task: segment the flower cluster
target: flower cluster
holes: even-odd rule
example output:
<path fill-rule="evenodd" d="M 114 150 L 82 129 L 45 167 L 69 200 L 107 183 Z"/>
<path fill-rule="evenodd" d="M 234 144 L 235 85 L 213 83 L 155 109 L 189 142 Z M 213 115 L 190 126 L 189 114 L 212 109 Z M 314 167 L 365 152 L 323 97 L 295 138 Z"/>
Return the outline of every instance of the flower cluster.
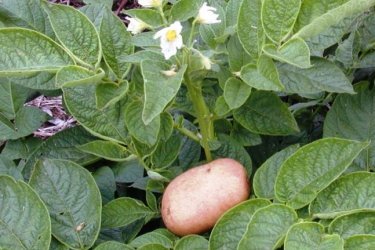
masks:
<path fill-rule="evenodd" d="M 178 49 L 181 49 L 183 46 L 183 41 L 181 33 L 183 27 L 179 21 L 175 21 L 174 23 L 167 27 L 160 30 L 154 35 L 154 39 L 160 39 L 160 44 L 161 50 L 167 60 L 176 54 Z M 222 22 L 218 19 L 219 15 L 215 13 L 216 8 L 207 5 L 206 1 L 199 10 L 198 15 L 195 19 L 193 23 L 206 24 L 213 24 Z M 127 30 L 133 34 L 137 34 L 148 28 L 152 28 L 150 26 L 137 18 L 127 17 L 129 24 Z M 138 3 L 142 6 L 148 8 L 157 8 L 162 11 L 162 0 L 138 0 Z M 211 63 L 209 59 L 205 57 L 202 57 L 205 68 L 209 69 L 211 67 Z"/>

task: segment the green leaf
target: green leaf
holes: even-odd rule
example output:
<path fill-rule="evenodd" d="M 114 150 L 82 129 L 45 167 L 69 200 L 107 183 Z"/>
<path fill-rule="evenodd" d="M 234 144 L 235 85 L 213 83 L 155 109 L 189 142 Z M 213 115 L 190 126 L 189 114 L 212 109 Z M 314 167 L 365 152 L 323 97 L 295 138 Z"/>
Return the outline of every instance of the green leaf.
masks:
<path fill-rule="evenodd" d="M 131 36 L 123 23 L 111 10 L 106 8 L 100 27 L 100 40 L 102 44 L 103 54 L 105 61 L 115 74 L 118 79 L 123 79 L 126 75 L 130 68 L 130 64 L 121 60 L 121 57 L 126 56 L 134 52 L 134 47 L 131 42 Z"/>
<path fill-rule="evenodd" d="M 0 3 L 0 22 L 4 22 L 4 24 L 8 27 L 12 26 L 17 27 L 21 27 L 35 30 L 47 35 L 52 38 L 54 35 L 46 13 L 44 11 L 40 0 L 21 0 L 17 1 L 9 0 L 2 0 Z"/>
<path fill-rule="evenodd" d="M 130 246 L 119 242 L 113 241 L 107 241 L 103 243 L 102 243 L 95 248 L 95 250 L 134 250 L 134 248 Z"/>
<path fill-rule="evenodd" d="M 358 55 L 360 52 L 360 44 L 359 42 L 360 38 L 357 32 L 352 32 L 347 39 L 346 38 L 343 42 L 339 43 L 337 48 L 335 52 L 335 60 L 341 62 L 344 66 L 345 68 L 349 68 L 353 66 L 354 63 L 358 61 Z"/>
<path fill-rule="evenodd" d="M 170 249 L 163 246 L 164 245 L 156 244 L 147 244 L 149 245 L 145 245 L 137 249 L 140 250 L 168 250 Z"/>
<path fill-rule="evenodd" d="M 347 140 L 336 138 L 325 138 L 313 142 L 304 146 L 299 149 L 283 163 L 276 178 L 275 189 L 276 198 L 280 201 L 284 202 L 296 209 L 301 208 L 308 204 L 316 198 L 318 192 L 330 185 L 333 181 L 341 175 L 362 150 L 368 146 L 369 142 L 362 142 Z"/>
<path fill-rule="evenodd" d="M 138 19 L 142 21 L 154 29 L 163 26 L 163 20 L 161 14 L 160 16 L 160 12 L 152 9 L 129 9 L 131 10 L 126 10 L 125 13 L 130 16 Z M 173 9 L 175 5 L 173 5 L 172 9 Z M 178 19 L 181 21 L 184 21 L 180 19 Z"/>
<path fill-rule="evenodd" d="M 129 243 L 129 245 L 137 249 L 145 245 L 154 244 L 158 244 L 163 246 L 168 249 L 174 248 L 173 247 L 173 242 L 166 236 L 160 233 L 153 231 L 154 232 L 149 232 L 139 236 Z"/>
<path fill-rule="evenodd" d="M 8 176 L 2 175 L 0 179 L 0 246 L 5 249 L 48 249 L 51 239 L 51 221 L 48 214 L 48 210 L 34 190 L 28 185 L 21 181 L 16 181 L 12 178 Z"/>
<path fill-rule="evenodd" d="M 61 87 L 72 87 L 86 84 L 90 84 L 95 85 L 93 84 L 99 83 L 106 73 L 101 69 L 97 72 L 92 71 L 82 67 L 74 65 L 70 66 L 64 67 L 57 72 L 56 77 L 56 86 Z"/>
<path fill-rule="evenodd" d="M 375 5 L 375 0 L 351 0 L 335 8 L 330 10 L 325 13 L 314 19 L 307 25 L 300 29 L 293 37 L 300 37 L 305 40 L 319 34 L 327 29 L 332 26 L 337 24 L 346 17 L 351 16 L 362 13 L 370 8 Z"/>
<path fill-rule="evenodd" d="M 159 142 L 155 150 L 152 155 L 151 160 L 155 167 L 159 168 L 166 167 L 170 166 L 177 158 L 179 154 L 182 142 L 182 140 L 181 136 L 175 135 L 169 138 L 169 139 L 165 141 Z"/>
<path fill-rule="evenodd" d="M 172 21 L 179 21 L 181 22 L 186 20 L 192 17 L 196 17 L 198 13 L 199 9 L 202 5 L 203 4 L 203 0 L 197 0 L 193 1 L 187 0 L 181 0 L 172 5 L 171 14 Z"/>
<path fill-rule="evenodd" d="M 355 213 L 349 214 L 337 217 L 330 224 L 328 230 L 331 234 L 335 233 L 340 235 L 344 240 L 352 236 L 359 234 L 370 234 L 375 235 L 375 211 L 362 211 Z"/>
<path fill-rule="evenodd" d="M 333 218 L 339 215 L 355 210 L 375 209 L 375 200 L 371 197 L 374 197 L 375 175 L 374 173 L 362 172 L 356 172 L 344 176 L 338 179 L 326 188 L 324 192 L 320 192 L 317 197 L 310 205 L 310 212 L 314 217 L 323 218 Z M 342 157 L 344 152 L 342 150 L 340 156 Z"/>
<path fill-rule="evenodd" d="M 104 139 L 120 142 L 124 141 L 128 134 L 126 130 L 123 115 L 124 117 L 124 101 L 120 101 L 101 110 L 101 109 L 96 108 L 96 100 L 95 95 L 96 87 L 93 85 L 82 85 L 84 86 L 66 87 L 63 88 L 63 95 L 66 106 L 71 114 L 75 117 L 80 124 L 93 134 Z"/>
<path fill-rule="evenodd" d="M 243 81 L 250 86 L 262 90 L 270 90 L 279 91 L 284 89 L 284 87 L 280 81 L 278 72 L 276 67 L 272 59 L 264 55 L 261 55 L 258 60 L 257 65 L 251 64 L 246 65 L 241 69 L 240 76 Z"/>
<path fill-rule="evenodd" d="M 218 134 L 218 138 L 220 145 L 220 146 L 217 150 L 213 151 L 214 156 L 217 158 L 224 158 L 226 157 L 234 159 L 241 163 L 246 169 L 249 176 L 251 175 L 252 171 L 252 162 L 250 156 L 243 146 L 238 142 L 232 138 L 228 135 L 224 134 Z"/>
<path fill-rule="evenodd" d="M 137 140 L 150 146 L 154 145 L 157 141 L 160 127 L 160 116 L 156 116 L 153 120 L 146 125 L 143 123 L 142 116 L 142 103 L 138 101 L 134 101 L 126 107 L 125 116 L 125 121 L 130 134 L 136 138 Z"/>
<path fill-rule="evenodd" d="M 44 4 L 45 8 L 47 12 L 52 26 L 56 36 L 64 47 L 71 52 L 76 60 L 83 64 L 96 65 L 100 62 L 102 52 L 98 33 L 96 31 L 95 27 L 86 16 L 76 9 L 70 6 L 58 4 Z"/>
<path fill-rule="evenodd" d="M 113 0 L 83 0 L 84 3 L 89 5 L 102 4 L 109 8 L 112 8 L 113 4 Z"/>
<path fill-rule="evenodd" d="M 295 144 L 284 149 L 276 153 L 269 158 L 259 167 L 255 173 L 253 180 L 253 189 L 254 193 L 257 197 L 262 198 L 275 199 L 275 191 L 274 187 L 275 185 L 276 177 L 283 162 L 293 154 L 299 148 L 299 144 Z"/>
<path fill-rule="evenodd" d="M 2 152 L 0 155 L 0 175 L 8 175 L 12 177 L 16 180 L 23 180 L 23 177 L 21 171 L 20 171 L 12 160 L 6 157 L 4 153 Z"/>
<path fill-rule="evenodd" d="M 252 133 L 236 122 L 234 122 L 233 127 L 233 128 L 230 133 L 230 137 L 231 137 L 235 140 L 240 143 L 244 146 L 253 146 L 258 145 L 262 143 L 262 141 L 261 137 L 257 134 Z"/>
<path fill-rule="evenodd" d="M 313 58 L 311 62 L 313 66 L 311 68 L 303 69 L 287 64 L 279 65 L 278 69 L 280 76 L 281 81 L 285 87 L 285 92 L 290 93 L 316 93 L 322 91 L 332 92 L 337 93 L 354 93 L 351 83 L 339 67 L 338 67 L 333 63 L 325 59 L 321 58 Z"/>
<path fill-rule="evenodd" d="M 226 27 L 237 26 L 237 22 L 241 4 L 242 4 L 243 0 L 229 0 L 226 9 Z"/>
<path fill-rule="evenodd" d="M 145 206 L 142 202 L 132 198 L 128 197 L 123 197 L 113 200 L 108 203 L 103 207 L 102 216 L 102 228 L 113 228 L 122 227 L 130 224 L 138 220 L 142 219 L 145 223 L 158 214 L 149 208 Z"/>
<path fill-rule="evenodd" d="M 55 238 L 52 235 L 51 243 L 49 247 L 50 250 L 69 250 L 69 247 L 60 242 Z"/>
<path fill-rule="evenodd" d="M 210 235 L 209 244 L 209 249 L 212 250 L 237 249 L 240 241 L 243 237 L 252 218 L 255 212 L 259 209 L 267 206 L 271 204 L 271 202 L 267 200 L 263 199 L 253 199 L 246 201 L 239 204 L 229 210 L 223 215 L 221 217 L 215 225 Z"/>
<path fill-rule="evenodd" d="M 94 243 L 99 233 L 101 217 L 101 199 L 99 190 L 94 179 L 88 171 L 74 162 L 63 160 L 55 160 L 50 159 L 37 162 L 29 182 L 31 187 L 38 193 L 48 209 L 50 214 L 52 226 L 52 234 L 60 241 L 72 248 L 90 248 Z"/>
<path fill-rule="evenodd" d="M 265 38 L 264 32 L 261 21 L 261 12 L 262 0 L 243 0 L 243 1 L 240 7 L 237 24 L 237 30 L 239 39 L 243 47 L 249 54 L 252 58 L 257 59 L 261 53 L 261 52 Z"/>
<path fill-rule="evenodd" d="M 174 247 L 175 250 L 195 250 L 208 249 L 208 243 L 207 239 L 202 236 L 198 235 L 188 235 L 183 237 L 177 241 Z"/>
<path fill-rule="evenodd" d="M 328 137 L 332 136 L 362 141 L 366 140 L 371 141 L 370 146 L 363 151 L 358 158 L 355 159 L 352 168 L 355 169 L 366 170 L 375 169 L 375 135 L 372 131 L 372 125 L 375 121 L 375 111 L 371 108 L 375 103 L 375 89 L 371 88 L 368 83 L 362 83 L 355 86 L 356 95 L 342 94 L 337 96 L 333 105 L 326 117 L 324 124 L 324 137 Z"/>
<path fill-rule="evenodd" d="M 137 159 L 129 159 L 129 161 L 121 162 L 118 163 L 112 167 L 112 169 L 115 175 L 116 182 L 123 183 L 131 183 L 137 181 L 137 180 L 142 178 L 143 176 L 144 169 Z"/>
<path fill-rule="evenodd" d="M 4 124 L 0 119 L 0 141 L 10 140 L 14 140 L 29 135 L 36 130 L 47 120 L 49 116 L 41 110 L 35 107 L 29 107 L 27 106 L 20 109 L 17 113 L 14 122 L 14 124 L 8 121 Z"/>
<path fill-rule="evenodd" d="M 284 244 L 284 250 L 296 250 L 300 249 L 309 250 L 317 250 L 315 249 L 324 250 L 342 250 L 344 243 L 343 239 L 337 234 L 332 235 L 328 235 L 324 233 L 324 226 L 318 223 L 314 222 L 304 222 L 298 223 L 290 227 L 286 236 Z"/>
<path fill-rule="evenodd" d="M 345 240 L 344 249 L 347 250 L 359 250 L 357 249 L 365 250 L 372 250 L 375 245 L 375 235 L 354 235 L 356 236 L 349 237 L 349 238 Z"/>
<path fill-rule="evenodd" d="M 142 113 L 142 118 L 143 122 L 147 125 L 156 117 L 161 113 L 168 104 L 176 95 L 180 87 L 187 66 L 183 65 L 175 75 L 171 76 L 167 76 L 162 72 L 165 71 L 170 70 L 170 65 L 166 64 L 166 63 L 148 60 L 141 61 L 141 67 L 142 73 L 144 80 L 144 90 L 145 100 L 144 107 Z"/>
<path fill-rule="evenodd" d="M 21 28 L 4 28 L 0 30 L 0 44 L 3 44 L 0 48 L 0 53 L 3 59 L 0 63 L 0 76 L 30 76 L 30 73 L 42 71 L 47 71 L 54 72 L 67 65 L 73 64 L 72 60 L 66 52 L 56 43 L 51 39 L 44 35 L 35 31 Z"/>
<path fill-rule="evenodd" d="M 375 67 L 375 52 L 371 52 L 367 54 L 361 59 L 361 60 L 358 66 L 356 67 L 361 68 L 366 68 Z"/>
<path fill-rule="evenodd" d="M 290 39 L 278 48 L 274 45 L 270 44 L 264 46 L 263 49 L 264 53 L 270 57 L 276 60 L 290 64 L 299 68 L 308 68 L 312 66 L 310 62 L 310 51 L 308 46 L 302 39 L 298 38 Z"/>
<path fill-rule="evenodd" d="M 0 81 L 4 82 L 8 82 L 13 85 L 16 84 L 16 85 L 20 85 L 27 88 L 39 90 L 56 90 L 60 88 L 56 86 L 55 78 L 56 72 L 55 72 L 41 71 L 43 72 L 39 72 L 27 73 L 27 75 L 18 74 L 17 76 L 13 76 L 9 78 L 0 78 Z"/>
<path fill-rule="evenodd" d="M 251 94 L 251 90 L 252 88 L 239 79 L 232 77 L 226 81 L 224 89 L 224 98 L 230 109 L 234 109 L 238 108 L 244 104 L 250 95 Z"/>
<path fill-rule="evenodd" d="M 5 119 L 13 120 L 16 116 L 16 114 L 19 110 L 23 108 L 25 102 L 29 94 L 30 94 L 28 90 L 22 86 L 16 84 L 12 84 L 7 81 L 1 82 L 1 80 L 0 79 L 1 84 L 0 85 L 0 112 L 4 117 L 5 115 Z"/>
<path fill-rule="evenodd" d="M 93 176 L 100 191 L 102 199 L 102 203 L 105 204 L 114 199 L 114 197 L 116 190 L 116 186 L 115 177 L 113 172 L 111 168 L 104 166 L 105 167 L 101 167 L 94 172 Z"/>
<path fill-rule="evenodd" d="M 301 0 L 264 0 L 262 4 L 261 17 L 264 30 L 268 38 L 278 44 L 284 40 L 291 32 L 296 21 L 301 5 Z"/>
<path fill-rule="evenodd" d="M 229 62 L 230 70 L 236 72 L 240 71 L 242 67 L 243 66 L 251 62 L 252 58 L 250 56 L 243 48 L 237 35 L 237 33 L 229 38 L 227 45 L 228 58 Z"/>
<path fill-rule="evenodd" d="M 101 21 L 102 21 L 104 13 L 105 12 L 107 8 L 104 3 L 98 4 L 100 3 L 95 3 L 97 4 L 89 4 L 81 7 L 79 10 L 89 18 L 89 20 L 93 23 L 97 30 L 100 30 Z"/>
<path fill-rule="evenodd" d="M 73 161 L 81 165 L 84 165 L 93 162 L 98 158 L 88 154 L 84 153 L 76 148 L 76 146 L 87 143 L 95 138 L 80 126 L 75 127 L 66 129 L 58 133 L 44 141 L 35 145 L 32 143 L 29 150 L 31 154 L 27 159 L 26 163 L 24 167 L 24 172 L 29 175 L 33 167 L 38 160 L 43 157 L 57 159 L 64 159 L 68 160 Z"/>
<path fill-rule="evenodd" d="M 165 60 L 163 55 L 162 53 L 150 50 L 142 50 L 138 51 L 133 54 L 128 55 L 120 57 L 119 59 L 120 61 L 125 62 L 136 64 L 140 64 L 143 60 L 164 61 Z"/>
<path fill-rule="evenodd" d="M 126 147 L 125 147 L 114 142 L 110 141 L 95 140 L 85 144 L 77 146 L 78 149 L 86 153 L 95 155 L 102 158 L 112 161 L 124 161 L 130 154 Z"/>
<path fill-rule="evenodd" d="M 96 95 L 96 107 L 99 109 L 105 109 L 115 104 L 121 100 L 126 94 L 129 88 L 129 83 L 126 81 L 121 81 L 119 84 L 103 82 L 97 85 L 96 86 L 95 97 Z"/>
<path fill-rule="evenodd" d="M 297 215 L 295 211 L 291 208 L 287 206 L 279 204 L 274 204 L 258 209 L 253 215 L 241 240 L 237 249 L 239 250 L 264 249 L 276 249 L 282 245 L 282 241 L 288 230 L 291 225 L 297 221 Z"/>
<path fill-rule="evenodd" d="M 167 141 L 170 137 L 172 135 L 174 126 L 174 122 L 173 118 L 171 114 L 167 112 L 163 112 L 160 116 L 161 121 L 160 130 L 158 135 L 160 140 L 165 141 Z"/>
<path fill-rule="evenodd" d="M 220 116 L 224 116 L 228 114 L 231 110 L 227 103 L 226 102 L 224 96 L 219 96 L 216 101 L 214 111 L 216 115 Z"/>
<path fill-rule="evenodd" d="M 286 135 L 293 134 L 299 131 L 298 125 L 293 116 L 286 106 L 275 93 L 263 91 L 257 91 L 252 93 L 246 103 L 238 109 L 234 111 L 234 119 L 244 127 L 252 132 L 257 134 L 280 135 Z"/>

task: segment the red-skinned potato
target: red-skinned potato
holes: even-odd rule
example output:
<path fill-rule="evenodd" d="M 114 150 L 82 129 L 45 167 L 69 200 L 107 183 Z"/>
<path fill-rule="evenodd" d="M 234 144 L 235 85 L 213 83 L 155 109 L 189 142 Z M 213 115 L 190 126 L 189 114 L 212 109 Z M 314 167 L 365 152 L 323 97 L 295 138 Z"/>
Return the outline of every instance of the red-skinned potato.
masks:
<path fill-rule="evenodd" d="M 237 204 L 249 198 L 250 188 L 247 173 L 244 167 L 238 162 L 232 159 L 226 158 L 215 160 L 207 164 L 190 169 L 172 180 L 165 190 L 162 200 L 161 212 L 164 223 L 169 230 L 174 233 L 181 236 L 191 234 L 198 234 L 206 231 L 212 228 L 221 215 L 226 211 Z"/>

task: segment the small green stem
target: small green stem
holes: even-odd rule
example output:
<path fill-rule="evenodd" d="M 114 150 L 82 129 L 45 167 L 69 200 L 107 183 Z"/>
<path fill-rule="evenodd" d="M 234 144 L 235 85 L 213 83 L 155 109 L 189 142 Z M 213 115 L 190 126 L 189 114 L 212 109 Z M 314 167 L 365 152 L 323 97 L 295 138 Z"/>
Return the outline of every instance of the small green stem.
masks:
<path fill-rule="evenodd" d="M 167 27 L 168 23 L 168 22 L 164 14 L 163 7 L 161 6 L 157 8 L 159 9 L 158 10 L 162 18 L 164 25 L 166 25 Z"/>
<path fill-rule="evenodd" d="M 184 78 L 192 102 L 195 110 L 197 114 L 198 124 L 199 122 L 200 132 L 202 137 L 200 141 L 204 149 L 207 161 L 212 161 L 212 157 L 209 144 L 210 140 L 214 139 L 214 131 L 213 122 L 211 118 L 211 114 L 206 104 L 202 94 L 202 90 L 200 85 L 192 83 L 189 77 L 188 77 L 186 73 Z"/>
<path fill-rule="evenodd" d="M 197 142 L 201 141 L 200 140 L 200 138 L 193 132 L 187 129 L 188 128 L 181 127 L 177 125 L 173 126 L 182 134 Z"/>
<path fill-rule="evenodd" d="M 195 19 L 192 23 L 192 25 L 189 37 L 188 44 L 189 48 L 191 48 L 193 46 L 192 41 L 193 43 L 193 38 L 196 24 L 196 20 Z"/>

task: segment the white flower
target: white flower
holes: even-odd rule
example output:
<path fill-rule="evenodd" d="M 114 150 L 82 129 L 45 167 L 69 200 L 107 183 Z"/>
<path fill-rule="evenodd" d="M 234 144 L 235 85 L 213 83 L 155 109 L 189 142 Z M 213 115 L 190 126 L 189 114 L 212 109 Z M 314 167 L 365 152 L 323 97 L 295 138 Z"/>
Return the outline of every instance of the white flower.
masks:
<path fill-rule="evenodd" d="M 177 49 L 181 49 L 183 45 L 183 42 L 181 34 L 180 35 L 182 28 L 181 22 L 177 21 L 170 25 L 170 26 L 159 31 L 154 35 L 154 39 L 160 38 L 160 44 L 162 52 L 167 60 L 172 56 L 176 54 L 177 53 Z"/>
<path fill-rule="evenodd" d="M 162 0 L 138 0 L 138 3 L 142 6 L 148 8 L 150 8 L 155 7 L 153 8 L 161 7 L 162 5 Z"/>
<path fill-rule="evenodd" d="M 213 7 L 207 6 L 207 5 L 206 1 L 201 7 L 199 10 L 199 11 L 198 15 L 196 19 L 198 23 L 205 24 L 210 24 L 219 23 L 222 21 L 217 19 L 219 16 L 219 15 L 214 13 L 217 9 Z"/>
<path fill-rule="evenodd" d="M 149 27 L 149 25 L 148 25 L 142 21 L 136 18 L 129 17 L 125 17 L 129 22 L 127 29 L 128 32 L 129 30 L 132 34 L 136 34 L 140 33 L 145 29 Z"/>
<path fill-rule="evenodd" d="M 211 60 L 207 57 L 201 54 L 201 61 L 205 69 L 210 70 L 211 68 L 211 64 L 212 64 Z"/>

